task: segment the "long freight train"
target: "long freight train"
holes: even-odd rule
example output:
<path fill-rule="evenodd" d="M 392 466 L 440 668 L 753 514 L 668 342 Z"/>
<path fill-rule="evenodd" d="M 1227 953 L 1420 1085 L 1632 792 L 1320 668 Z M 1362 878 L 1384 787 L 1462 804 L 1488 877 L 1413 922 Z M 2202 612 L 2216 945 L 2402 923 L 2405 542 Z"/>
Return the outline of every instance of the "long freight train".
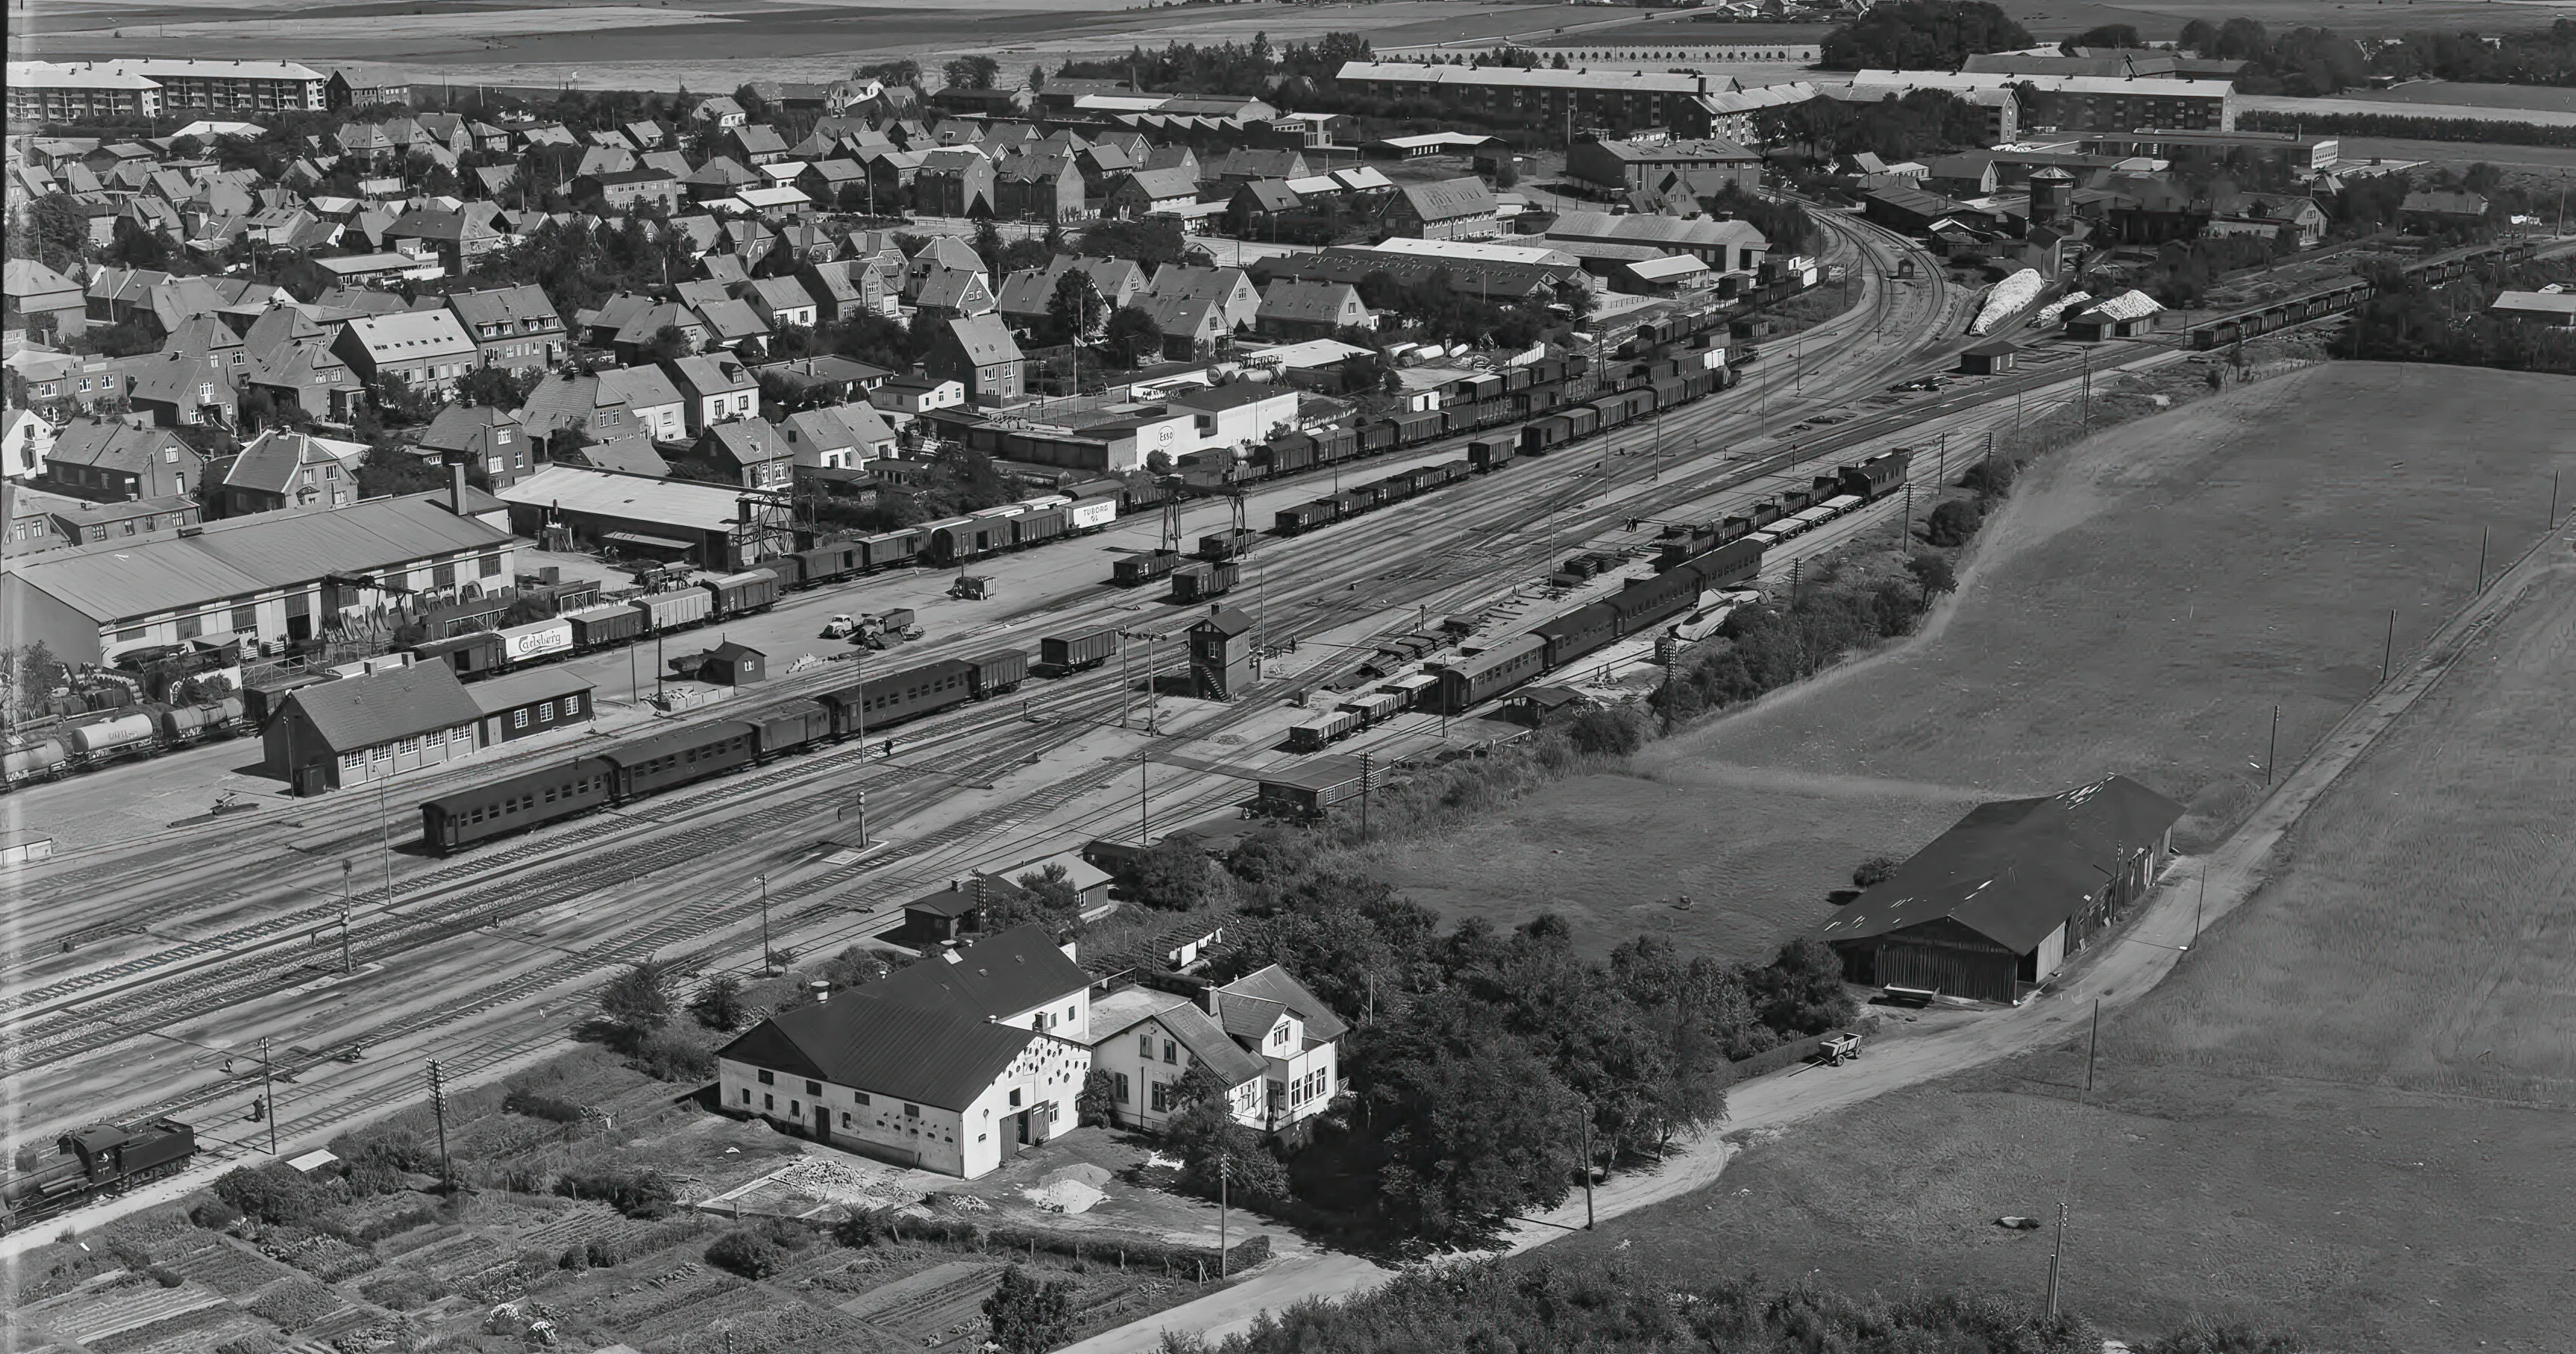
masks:
<path fill-rule="evenodd" d="M 198 1146 L 190 1126 L 164 1117 L 125 1127 L 109 1124 L 87 1126 L 62 1135 L 51 1158 L 31 1149 L 20 1154 L 5 1181 L 0 1181 L 0 1234 L 70 1211 L 93 1200 L 118 1194 L 137 1184 L 173 1174 L 185 1168 Z"/>

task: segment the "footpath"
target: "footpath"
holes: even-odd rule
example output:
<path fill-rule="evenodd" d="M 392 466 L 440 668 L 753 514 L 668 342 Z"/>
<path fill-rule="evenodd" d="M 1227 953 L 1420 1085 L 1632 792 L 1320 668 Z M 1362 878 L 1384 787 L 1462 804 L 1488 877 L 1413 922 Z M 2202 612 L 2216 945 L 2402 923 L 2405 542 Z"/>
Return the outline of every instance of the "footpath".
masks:
<path fill-rule="evenodd" d="M 2576 570 L 2576 535 L 2555 526 L 2434 635 L 2412 663 L 2343 717 L 2231 835 L 2205 856 L 2172 864 L 2133 921 L 2107 943 L 2094 947 L 2056 988 L 2013 1009 L 1996 1011 L 1941 1032 L 1872 1045 L 1861 1060 L 1822 1076 L 1787 1070 L 1729 1087 L 1729 1120 L 1680 1150 L 1654 1172 L 1615 1176 L 1593 1191 L 1592 1214 L 1605 1221 L 1691 1192 L 1717 1181 L 1732 1150 L 1720 1136 L 1763 1138 L 1807 1119 L 2073 1036 L 2089 1020 L 2095 999 L 2114 1010 L 2153 989 L 2187 953 L 2199 932 L 2251 898 L 2270 876 L 2286 835 L 2341 774 L 2449 673 L 2455 663 L 2536 580 L 2554 570 Z M 1166 1330 L 1217 1339 L 1247 1330 L 1260 1315 L 1309 1299 L 1343 1299 L 1374 1289 L 1397 1272 L 1358 1257 L 1303 1249 L 1287 1252 L 1226 1290 L 1068 1346 L 1059 1354 L 1152 1354 Z M 1586 1206 L 1580 1196 L 1508 1231 L 1499 1254 L 1520 1254 L 1582 1228 Z"/>

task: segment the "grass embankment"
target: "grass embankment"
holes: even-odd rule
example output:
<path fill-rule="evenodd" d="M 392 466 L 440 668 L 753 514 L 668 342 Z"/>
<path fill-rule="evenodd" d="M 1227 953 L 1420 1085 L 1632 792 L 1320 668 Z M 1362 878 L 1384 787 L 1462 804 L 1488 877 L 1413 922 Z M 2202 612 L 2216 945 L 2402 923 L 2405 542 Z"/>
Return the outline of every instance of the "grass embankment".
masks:
<path fill-rule="evenodd" d="M 2493 631 L 2307 814 L 2281 872 L 2252 901 L 2211 929 L 2156 991 L 2104 1018 L 2096 1088 L 2082 1104 L 2087 1059 L 2080 1041 L 1831 1116 L 1730 1163 L 1723 1186 L 1571 1241 L 1684 1282 L 1735 1273 L 1746 1257 L 1769 1276 L 1809 1274 L 1861 1291 L 1900 1291 L 1918 1284 L 2037 1295 L 2049 1237 L 1994 1227 L 2000 1214 L 2050 1215 L 2063 1187 L 2071 1206 L 2066 1293 L 2113 1334 L 2169 1328 L 2187 1317 L 2257 1321 L 2302 1331 L 2306 1349 L 2567 1349 L 2576 1334 L 2562 1291 L 2576 1223 L 2557 1205 L 2576 1146 L 2576 1007 L 2564 981 L 2576 948 L 2564 921 L 2576 902 L 2576 728 L 2565 698 L 2576 686 L 2576 571 L 2564 566 Z"/>
<path fill-rule="evenodd" d="M 1813 924 L 1862 858 L 1911 853 L 1979 799 L 2051 792 L 2118 770 L 2187 804 L 2179 842 L 2190 850 L 2222 833 L 2260 793 L 2274 705 L 2281 707 L 2278 763 L 2287 765 L 2377 682 L 2392 610 L 2400 658 L 2469 594 L 2487 527 L 2493 564 L 2529 544 L 2545 513 L 2552 464 L 2576 472 L 2561 430 L 2576 418 L 2576 387 L 2559 378 L 2466 369 L 2339 363 L 2256 384 L 2106 433 L 2029 471 L 1925 635 L 1642 749 L 1628 772 L 1569 777 L 1462 831 L 1385 852 L 1387 877 L 1445 913 L 1514 920 L 1551 908 L 1568 915 L 1585 945 L 1605 947 L 1646 924 L 1727 954 L 1753 954 Z M 1901 554 L 1848 552 L 1841 578 L 1900 578 Z M 1674 892 L 1692 895 L 1688 912 L 1660 902 Z"/>

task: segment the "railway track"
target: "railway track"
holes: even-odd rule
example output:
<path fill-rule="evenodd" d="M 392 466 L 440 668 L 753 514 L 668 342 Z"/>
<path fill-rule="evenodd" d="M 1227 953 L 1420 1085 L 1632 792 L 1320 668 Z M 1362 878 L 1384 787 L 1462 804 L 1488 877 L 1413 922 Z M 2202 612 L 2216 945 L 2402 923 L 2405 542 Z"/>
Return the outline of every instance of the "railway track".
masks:
<path fill-rule="evenodd" d="M 533 841 L 413 877 L 408 891 L 455 889 L 432 899 L 410 898 L 388 931 L 368 934 L 359 950 L 371 963 L 472 931 L 489 914 L 518 915 L 597 891 L 611 880 L 638 883 L 659 872 L 710 861 L 766 827 L 829 807 L 846 790 L 826 788 L 714 819 L 801 776 L 794 770 L 772 779 L 759 772 L 710 785 L 703 795 L 649 801 L 631 821 L 662 840 L 639 855 L 625 834 L 583 833 L 581 842 Z M 1554 517 L 1568 545 L 1630 507 L 1604 502 L 1588 510 L 1583 505 L 1636 481 L 1659 478 L 1643 463 L 1612 468 L 1606 439 L 1599 473 L 1565 481 L 1488 482 L 1484 495 L 1449 495 L 1437 543 L 1400 510 L 1344 523 L 1333 546 L 1347 557 L 1354 542 L 1371 574 L 1366 596 L 1351 593 L 1348 574 L 1286 587 L 1276 603 L 1301 616 L 1285 633 L 1386 609 L 1392 602 L 1438 598 L 1447 611 L 1451 595 L 1494 590 L 1493 570 L 1448 556 L 1423 558 L 1424 546 L 1470 539 L 1485 561 L 1509 559 L 1530 551 L 1534 525 Z M 1010 805 L 996 806 L 864 859 L 821 872 L 785 891 L 792 925 L 813 921 L 859 934 L 874 922 L 845 925 L 841 892 L 907 883 L 943 855 L 989 839 L 1094 792 L 1124 772 L 1124 761 L 1090 766 Z M 717 938 L 743 922 L 752 903 L 712 896 L 639 926 L 615 943 L 589 947 L 501 983 L 483 985 L 430 1015 L 413 1016 L 366 1032 L 369 1042 L 403 1038 L 494 1010 L 634 955 L 693 945 L 722 947 Z M 151 1028 L 195 1019 L 304 982 L 301 974 L 285 979 L 238 975 L 232 983 L 189 981 L 187 994 L 153 1000 L 144 1008 Z M 71 1028 L 28 1029 L 10 1053 L 10 1074 L 96 1052 L 135 1036 L 138 1020 L 84 1034 Z M 1060 740 L 1042 736 L 1024 749 L 1016 738 L 920 788 L 915 798 L 932 802 L 946 786 L 1022 763 Z M 1679 442 L 1749 421 L 1748 412 L 1706 402 L 1669 414 L 1661 435 Z M 993 726 L 1018 717 L 986 707 L 937 726 L 910 726 L 901 737 L 914 744 L 989 736 Z M 1717 479 L 1739 482 L 1744 468 L 1711 463 L 1695 484 L 1687 468 L 1707 454 L 1680 449 L 1671 457 L 1669 496 L 1695 495 Z M 1843 384 L 1866 388 L 1916 354 L 1900 346 L 1869 360 Z M 1066 623 L 1066 611 L 1137 610 L 1130 595 L 1103 589 L 1047 614 Z M 1103 689 L 1091 704 L 1056 701 L 1053 715 L 1102 719 L 1117 693 Z M 1884 321 L 1898 298 L 1883 287 L 1852 323 L 1861 328 Z M 336 921 L 336 899 L 331 907 L 306 909 L 271 928 L 293 934 L 323 912 Z M 1224 795 L 1185 794 L 1176 803 L 1214 806 Z M 812 684 L 817 690 L 849 679 L 830 671 Z M 975 631 L 982 638 L 1009 624 Z"/>

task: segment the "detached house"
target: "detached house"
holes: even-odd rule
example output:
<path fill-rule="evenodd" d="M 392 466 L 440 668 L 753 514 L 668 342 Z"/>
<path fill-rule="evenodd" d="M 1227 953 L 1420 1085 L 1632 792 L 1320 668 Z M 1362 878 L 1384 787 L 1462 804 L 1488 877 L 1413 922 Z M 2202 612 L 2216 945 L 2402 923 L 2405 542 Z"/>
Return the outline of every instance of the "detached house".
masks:
<path fill-rule="evenodd" d="M 754 418 L 759 396 L 758 383 L 744 364 L 727 354 L 703 354 L 670 359 L 658 364 L 685 398 L 685 425 L 692 434 L 704 432 L 708 427 L 731 420 Z"/>
<path fill-rule="evenodd" d="M 418 256 L 435 256 L 451 273 L 469 272 L 482 257 L 507 245 L 509 239 L 482 214 L 461 210 L 415 210 L 406 213 L 384 232 L 386 247 Z"/>
<path fill-rule="evenodd" d="M 783 491 L 792 484 L 796 451 L 776 426 L 755 417 L 708 425 L 690 450 L 693 459 L 747 490 Z"/>
<path fill-rule="evenodd" d="M 865 987 L 773 1016 L 718 1051 L 718 1097 L 726 1112 L 762 1118 L 778 1128 L 871 1158 L 972 1179 L 990 1173 L 1024 1145 L 1040 1145 L 1074 1122 L 1075 1103 L 1091 1065 L 1088 975 L 1038 927 L 1026 925 L 915 963 Z"/>
<path fill-rule="evenodd" d="M 1375 319 L 1353 285 L 1345 283 L 1299 281 L 1284 279 L 1271 283 L 1264 294 L 1258 316 L 1258 328 L 1266 336 L 1290 340 L 1330 337 L 1340 328 L 1374 328 Z"/>
<path fill-rule="evenodd" d="M 171 430 L 160 428 L 136 428 L 124 422 L 75 419 L 59 431 L 45 457 L 39 487 L 90 501 L 108 502 L 181 496 L 203 487 L 206 458 Z"/>
<path fill-rule="evenodd" d="M 1089 1027 L 1093 1068 L 1111 1073 L 1116 1122 L 1149 1131 L 1162 1127 L 1181 1106 L 1178 1085 L 1193 1067 L 1206 1067 L 1227 1089 L 1232 1116 L 1244 1126 L 1290 1139 L 1301 1136 L 1339 1091 L 1338 1042 L 1348 1027 L 1285 970 L 1274 965 L 1202 994 L 1203 1006 L 1173 993 L 1129 986 L 1095 1000 Z"/>
<path fill-rule="evenodd" d="M 1415 237 L 1432 240 L 1466 240 L 1491 238 L 1502 233 L 1494 195 L 1480 178 L 1460 177 L 1428 183 L 1405 183 L 1387 203 L 1383 223 L 1389 235 Z"/>
<path fill-rule="evenodd" d="M 1137 219 L 1151 214 L 1184 211 L 1197 203 L 1197 181 L 1194 173 L 1184 168 L 1142 170 L 1128 173 L 1111 184 L 1104 195 L 1102 215 L 1116 219 Z"/>
<path fill-rule="evenodd" d="M 349 506 L 360 497 L 354 476 L 332 447 L 303 433 L 273 429 L 250 441 L 223 469 L 211 491 L 204 495 L 210 515 L 229 518 L 293 508 L 332 509 Z"/>
<path fill-rule="evenodd" d="M 472 479 L 488 488 L 499 489 L 526 477 L 540 467 L 533 463 L 529 439 L 518 417 L 509 410 L 485 406 L 451 405 L 440 412 L 420 438 L 418 449 L 447 463 L 467 466 Z"/>
<path fill-rule="evenodd" d="M 570 339 L 564 322 L 540 287 L 530 283 L 488 290 L 453 293 L 446 298 L 447 306 L 476 344 L 478 366 L 499 368 L 518 374 L 546 370 L 563 361 Z"/>
<path fill-rule="evenodd" d="M 789 416 L 780 426 L 780 434 L 792 451 L 795 466 L 800 469 L 860 469 L 873 460 L 893 454 L 896 438 L 883 416 L 868 404 L 847 404 L 825 408 L 804 410 Z"/>

